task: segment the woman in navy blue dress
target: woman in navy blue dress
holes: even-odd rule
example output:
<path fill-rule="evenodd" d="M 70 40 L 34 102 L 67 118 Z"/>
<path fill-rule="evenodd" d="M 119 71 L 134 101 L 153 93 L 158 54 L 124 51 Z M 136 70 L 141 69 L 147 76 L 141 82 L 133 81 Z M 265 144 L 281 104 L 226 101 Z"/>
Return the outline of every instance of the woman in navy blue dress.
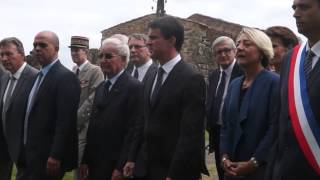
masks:
<path fill-rule="evenodd" d="M 276 74 L 265 69 L 268 65 L 269 60 L 273 57 L 273 52 L 271 40 L 266 34 L 259 30 L 251 28 L 244 28 L 240 33 L 236 41 L 237 49 L 236 58 L 240 66 L 244 71 L 244 75 L 237 78 L 232 81 L 229 87 L 227 96 L 225 101 L 223 113 L 223 124 L 220 142 L 221 162 L 225 172 L 225 180 L 237 179 L 256 180 L 263 180 L 264 172 L 268 156 L 273 140 L 274 124 L 277 118 L 279 103 L 279 76 Z"/>

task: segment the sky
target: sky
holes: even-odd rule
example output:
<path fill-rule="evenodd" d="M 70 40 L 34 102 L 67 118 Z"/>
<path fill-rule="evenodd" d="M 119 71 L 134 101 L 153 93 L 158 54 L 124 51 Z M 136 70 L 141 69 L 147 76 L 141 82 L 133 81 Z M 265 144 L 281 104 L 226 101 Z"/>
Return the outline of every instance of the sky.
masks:
<path fill-rule="evenodd" d="M 101 31 L 119 24 L 148 14 L 155 13 L 156 9 L 156 0 L 92 0 L 88 1 L 80 0 L 17 0 L 0 0 L 0 15 L 1 19 L 0 34 L 0 39 L 13 36 L 19 38 L 23 43 L 27 55 L 32 49 L 32 45 L 34 37 L 39 31 L 48 30 L 55 32 L 59 36 L 60 42 L 60 48 L 59 57 L 64 65 L 71 69 L 73 65 L 70 55 L 69 45 L 71 36 L 76 35 L 87 36 L 90 40 L 90 48 L 100 48 Z M 186 18 L 196 13 L 247 26 L 260 28 L 264 29 L 271 26 L 278 25 L 287 26 L 297 34 L 297 30 L 293 16 L 292 4 L 293 0 L 247 0 L 243 1 L 237 0 L 167 0 L 165 7 L 166 13 L 175 16 Z M 301 37 L 302 35 L 296 34 Z"/>

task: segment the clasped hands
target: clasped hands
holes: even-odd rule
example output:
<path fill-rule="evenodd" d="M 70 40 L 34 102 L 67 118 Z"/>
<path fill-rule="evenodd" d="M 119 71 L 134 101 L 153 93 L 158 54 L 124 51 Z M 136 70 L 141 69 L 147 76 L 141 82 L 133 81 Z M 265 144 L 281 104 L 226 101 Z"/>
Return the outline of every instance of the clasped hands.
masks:
<path fill-rule="evenodd" d="M 222 161 L 222 166 L 224 170 L 226 175 L 232 177 L 243 177 L 251 173 L 256 170 L 257 167 L 255 166 L 253 162 L 249 160 L 250 161 L 233 162 L 229 159 L 227 158 Z"/>

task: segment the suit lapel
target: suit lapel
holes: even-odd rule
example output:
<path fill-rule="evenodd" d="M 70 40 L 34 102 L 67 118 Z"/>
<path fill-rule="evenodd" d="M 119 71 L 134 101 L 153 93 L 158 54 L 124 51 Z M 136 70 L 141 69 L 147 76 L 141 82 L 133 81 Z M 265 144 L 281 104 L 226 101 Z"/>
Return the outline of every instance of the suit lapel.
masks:
<path fill-rule="evenodd" d="M 60 66 L 62 66 L 59 60 L 50 68 L 50 69 L 44 77 L 44 80 L 43 78 L 41 85 L 40 83 L 39 89 L 37 93 L 32 107 L 36 106 L 35 105 L 38 101 L 39 97 L 41 97 L 43 93 L 47 91 L 47 90 L 51 85 L 53 82 L 53 78 L 55 73 Z"/>
<path fill-rule="evenodd" d="M 252 83 L 250 87 L 249 87 L 244 95 L 243 100 L 242 100 L 240 108 L 239 121 L 242 122 L 246 119 L 247 119 L 249 106 L 250 106 L 250 101 L 251 97 L 253 97 L 254 90 L 257 85 L 257 82 L 261 81 L 259 79 L 263 78 L 266 71 L 267 70 L 262 70 L 257 76 Z M 239 94 L 241 90 L 241 84 L 240 83 L 239 87 L 240 85 Z M 243 80 L 244 76 L 242 79 Z M 242 82 L 244 81 L 239 81 Z"/>
<path fill-rule="evenodd" d="M 153 107 L 157 107 L 156 106 L 163 95 L 173 87 L 175 87 L 176 83 L 176 77 L 180 77 L 178 75 L 183 69 L 184 64 L 185 66 L 185 62 L 181 59 L 173 68 L 162 85 L 159 91 L 159 93 L 157 99 L 156 99 L 154 104 Z"/>
<path fill-rule="evenodd" d="M 156 63 L 152 63 L 148 69 L 142 81 L 143 82 L 145 82 L 148 78 L 153 77 L 151 75 L 155 72 L 157 72 L 157 69 L 158 65 Z"/>
<path fill-rule="evenodd" d="M 313 84 L 316 84 L 313 82 L 317 82 L 315 81 L 320 77 L 318 76 L 320 73 L 320 58 L 318 61 L 311 72 L 310 77 L 309 75 L 309 79 L 307 79 L 307 88 L 309 89 L 311 88 Z"/>
<path fill-rule="evenodd" d="M 3 99 L 3 98 L 5 91 L 6 88 L 9 80 L 9 74 L 6 74 L 2 76 L 1 80 L 1 84 L 0 95 L 2 101 Z"/>
<path fill-rule="evenodd" d="M 147 107 L 149 111 L 150 103 L 150 97 L 152 89 L 153 84 L 157 73 L 157 70 L 156 67 L 154 71 L 150 71 L 150 72 L 149 76 L 144 83 L 144 103 L 147 105 L 144 107 Z"/>
<path fill-rule="evenodd" d="M 9 107 L 11 103 L 16 97 L 20 97 L 18 96 L 21 91 L 25 85 L 27 76 L 26 74 L 28 74 L 30 69 L 29 70 L 29 65 L 26 65 L 26 66 L 21 74 L 21 75 L 18 81 L 17 82 L 17 83 L 12 94 L 12 96 L 10 100 L 9 105 Z"/>

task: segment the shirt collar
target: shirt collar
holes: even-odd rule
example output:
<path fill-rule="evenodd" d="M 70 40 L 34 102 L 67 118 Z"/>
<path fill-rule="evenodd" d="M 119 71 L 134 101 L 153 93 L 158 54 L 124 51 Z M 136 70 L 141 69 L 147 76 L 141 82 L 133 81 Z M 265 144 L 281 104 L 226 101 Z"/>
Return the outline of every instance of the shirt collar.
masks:
<path fill-rule="evenodd" d="M 115 84 L 115 83 L 120 76 L 124 71 L 123 69 L 122 71 L 121 71 L 116 75 L 113 77 L 109 79 L 107 78 L 109 77 L 106 77 L 106 81 L 110 81 L 112 85 Z"/>
<path fill-rule="evenodd" d="M 82 71 L 85 66 L 88 62 L 88 60 L 85 60 L 79 67 L 78 65 L 79 71 Z"/>
<path fill-rule="evenodd" d="M 57 57 L 55 60 L 46 66 L 44 67 L 40 70 L 43 74 L 43 76 L 45 76 L 51 68 L 59 59 Z"/>
<path fill-rule="evenodd" d="M 141 69 L 143 69 L 150 66 L 152 64 L 152 60 L 150 58 L 146 63 L 138 67 L 134 66 L 135 69 L 138 69 L 138 71 Z"/>
<path fill-rule="evenodd" d="M 311 48 L 312 52 L 314 52 L 317 57 L 320 57 L 320 40 L 316 42 Z M 306 50 L 307 51 L 311 50 L 310 49 L 309 43 L 307 43 Z"/>
<path fill-rule="evenodd" d="M 232 72 L 233 68 L 236 62 L 235 58 L 232 63 L 225 69 L 223 69 L 220 65 L 220 71 L 224 71 L 228 77 Z"/>
<path fill-rule="evenodd" d="M 12 75 L 17 81 L 20 77 L 23 71 L 26 66 L 27 63 L 25 61 L 20 68 L 13 74 Z"/>
<path fill-rule="evenodd" d="M 181 57 L 179 53 L 176 57 L 170 60 L 163 65 L 161 66 L 166 73 L 169 74 L 174 67 L 181 59 Z"/>

